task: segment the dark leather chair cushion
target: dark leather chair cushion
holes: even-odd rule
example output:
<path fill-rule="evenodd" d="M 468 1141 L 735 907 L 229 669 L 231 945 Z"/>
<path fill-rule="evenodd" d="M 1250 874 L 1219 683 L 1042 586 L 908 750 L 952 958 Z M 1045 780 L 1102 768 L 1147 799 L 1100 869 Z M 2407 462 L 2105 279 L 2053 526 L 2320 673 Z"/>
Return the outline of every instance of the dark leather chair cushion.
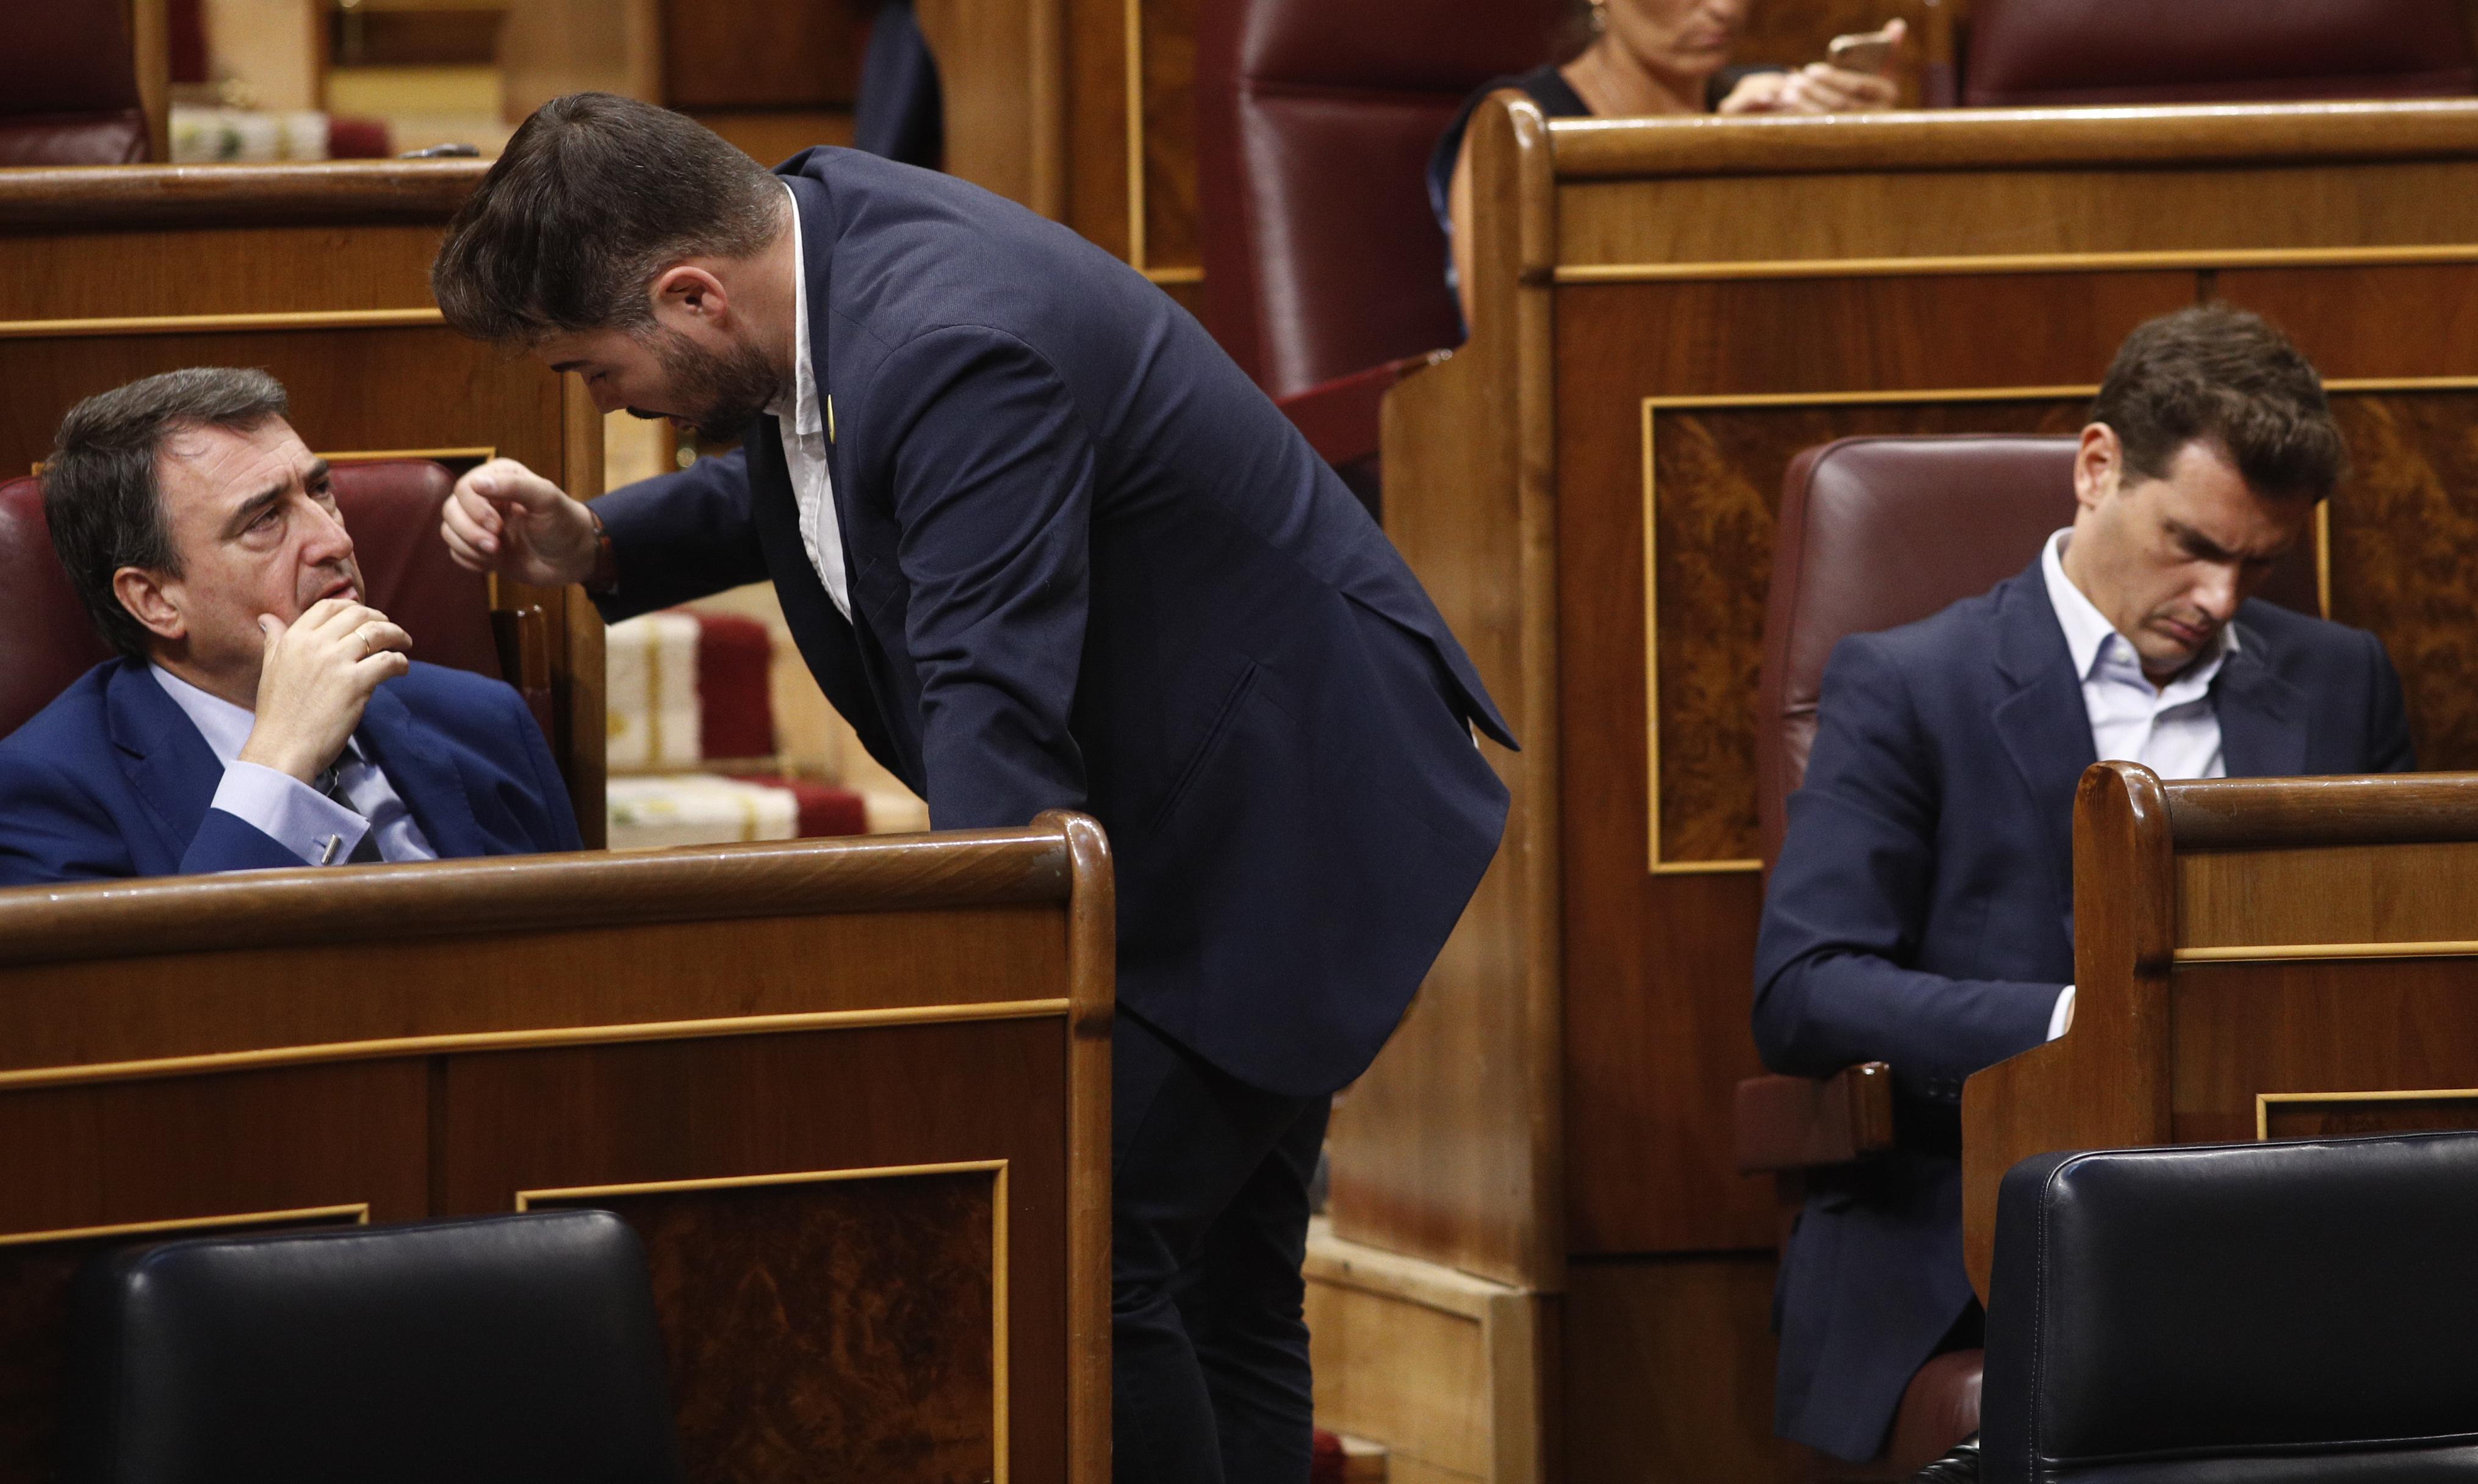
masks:
<path fill-rule="evenodd" d="M 2019 572 L 2035 558 L 2048 533 L 2072 522 L 2074 437 L 1988 436 L 1851 438 L 1804 451 L 1792 462 L 1784 481 L 1766 616 L 1758 700 L 1757 774 L 1764 860 L 1776 857 L 1784 828 L 1786 799 L 1804 778 L 1824 667 L 1842 637 L 1917 621 Z M 2319 611 L 2313 550 L 2303 542 L 2273 573 L 2258 596 L 2310 615 Z"/>
<path fill-rule="evenodd" d="M 1199 8 L 1197 43 L 1198 159 L 1206 326 L 1248 372 L 1277 398 L 1401 358 L 1454 344 L 1461 339 L 1458 314 L 1444 282 L 1445 244 L 1427 199 L 1427 158 L 1466 95 L 1492 77 L 1528 68 L 1548 58 L 1566 9 L 1561 0 L 1461 0 L 1410 13 L 1399 7 L 1317 0 L 1223 0 Z"/>
<path fill-rule="evenodd" d="M 2001 1184 L 1983 1409 L 1985 1479 L 2092 1484 L 2432 1484 L 2478 1477 L 2478 1267 L 2471 1263 L 2471 1233 L 2478 1230 L 2478 1134 L 2444 1135 L 2044 1155 L 2018 1164 Z"/>
<path fill-rule="evenodd" d="M 0 43 L 0 166 L 105 164 L 142 162 L 147 156 L 147 131 L 127 28 L 125 0 L 46 0 L 41 4 L 10 7 L 5 43 Z"/>
<path fill-rule="evenodd" d="M 632 1231 L 607 1212 L 518 1215 L 398 1226 L 176 1242 L 98 1259 L 79 1278 L 68 1439 L 73 1476 L 129 1484 L 308 1484 L 348 1478 L 371 1484 L 534 1484 L 554 1478 L 614 1484 L 668 1484 L 679 1478 L 662 1346 L 644 1254 Z"/>
<path fill-rule="evenodd" d="M 2452 0 L 1978 0 L 1971 11 L 1962 102 L 1974 106 L 2263 101 L 2465 95 L 2478 90 L 2462 8 Z"/>
<path fill-rule="evenodd" d="M 333 483 L 340 509 L 353 537 L 370 602 L 403 626 L 414 639 L 414 658 L 498 678 L 503 675 L 491 623 L 487 579 L 455 566 L 437 534 L 440 513 L 453 485 L 443 467 L 427 460 L 392 460 L 337 465 Z M 86 617 L 51 543 L 38 479 L 23 477 L 0 483 L 0 737 L 17 728 L 84 672 L 112 653 Z"/>
<path fill-rule="evenodd" d="M 145 118 L 139 111 L 134 109 L 105 113 L 29 115 L 0 114 L 0 167 L 92 165 L 138 163 L 147 160 L 148 136 Z"/>

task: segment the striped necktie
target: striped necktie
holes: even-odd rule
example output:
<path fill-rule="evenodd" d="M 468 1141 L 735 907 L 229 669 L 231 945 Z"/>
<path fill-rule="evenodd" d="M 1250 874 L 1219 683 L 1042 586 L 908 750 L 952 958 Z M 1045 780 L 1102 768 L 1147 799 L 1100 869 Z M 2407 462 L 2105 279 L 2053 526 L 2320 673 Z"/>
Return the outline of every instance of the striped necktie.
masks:
<path fill-rule="evenodd" d="M 318 792 L 359 817 L 361 813 L 341 785 L 341 768 L 347 760 L 359 761 L 357 750 L 349 738 L 338 759 L 320 773 L 315 785 Z M 382 862 L 384 858 L 380 849 L 375 827 L 366 826 L 356 846 L 345 864 L 369 864 Z"/>

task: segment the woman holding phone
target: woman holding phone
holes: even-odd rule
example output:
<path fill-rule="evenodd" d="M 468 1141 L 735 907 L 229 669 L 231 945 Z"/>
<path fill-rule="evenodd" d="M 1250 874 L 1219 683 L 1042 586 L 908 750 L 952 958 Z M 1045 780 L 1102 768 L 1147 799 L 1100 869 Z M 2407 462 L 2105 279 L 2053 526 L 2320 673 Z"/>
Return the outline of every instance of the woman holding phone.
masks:
<path fill-rule="evenodd" d="M 1470 209 L 1470 160 L 1464 141 L 1469 116 L 1481 99 L 1502 88 L 1520 88 L 1551 117 L 1837 113 L 1891 109 L 1898 98 L 1889 71 L 1907 32 L 1899 18 L 1869 36 L 1839 38 L 1830 60 L 1794 69 L 1729 67 L 1730 57 L 1745 26 L 1751 0 L 1590 0 L 1578 11 L 1590 39 L 1571 60 L 1491 81 L 1473 94 L 1443 134 L 1429 164 L 1430 198 L 1453 246 L 1449 272 L 1460 298 Z"/>

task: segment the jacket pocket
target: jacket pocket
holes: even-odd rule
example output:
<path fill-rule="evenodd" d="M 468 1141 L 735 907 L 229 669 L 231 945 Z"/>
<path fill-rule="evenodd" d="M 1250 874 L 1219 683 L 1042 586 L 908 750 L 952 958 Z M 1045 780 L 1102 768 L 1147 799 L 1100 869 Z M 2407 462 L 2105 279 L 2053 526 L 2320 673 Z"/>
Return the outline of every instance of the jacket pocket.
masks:
<path fill-rule="evenodd" d="M 1221 703 L 1207 730 L 1183 766 L 1175 782 L 1146 821 L 1147 834 L 1157 833 L 1173 815 L 1226 740 L 1240 708 L 1254 689 L 1260 674 L 1257 662 L 1251 659 Z"/>

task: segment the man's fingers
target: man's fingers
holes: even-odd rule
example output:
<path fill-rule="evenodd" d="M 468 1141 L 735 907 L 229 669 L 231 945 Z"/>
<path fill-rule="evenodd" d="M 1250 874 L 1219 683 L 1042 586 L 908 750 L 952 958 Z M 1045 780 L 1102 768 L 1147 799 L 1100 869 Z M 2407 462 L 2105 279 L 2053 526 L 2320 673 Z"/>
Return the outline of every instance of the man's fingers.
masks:
<path fill-rule="evenodd" d="M 361 625 L 358 632 L 368 653 L 373 655 L 388 651 L 409 651 L 411 644 L 410 636 L 402 627 L 382 617 Z"/>
<path fill-rule="evenodd" d="M 542 511 L 556 507 L 565 497 L 560 489 L 515 460 L 493 460 L 470 472 L 461 486 L 490 502 L 529 511 Z"/>
<path fill-rule="evenodd" d="M 466 569 L 476 572 L 489 572 L 493 565 L 488 557 L 451 530 L 442 527 L 442 536 L 453 562 Z"/>

